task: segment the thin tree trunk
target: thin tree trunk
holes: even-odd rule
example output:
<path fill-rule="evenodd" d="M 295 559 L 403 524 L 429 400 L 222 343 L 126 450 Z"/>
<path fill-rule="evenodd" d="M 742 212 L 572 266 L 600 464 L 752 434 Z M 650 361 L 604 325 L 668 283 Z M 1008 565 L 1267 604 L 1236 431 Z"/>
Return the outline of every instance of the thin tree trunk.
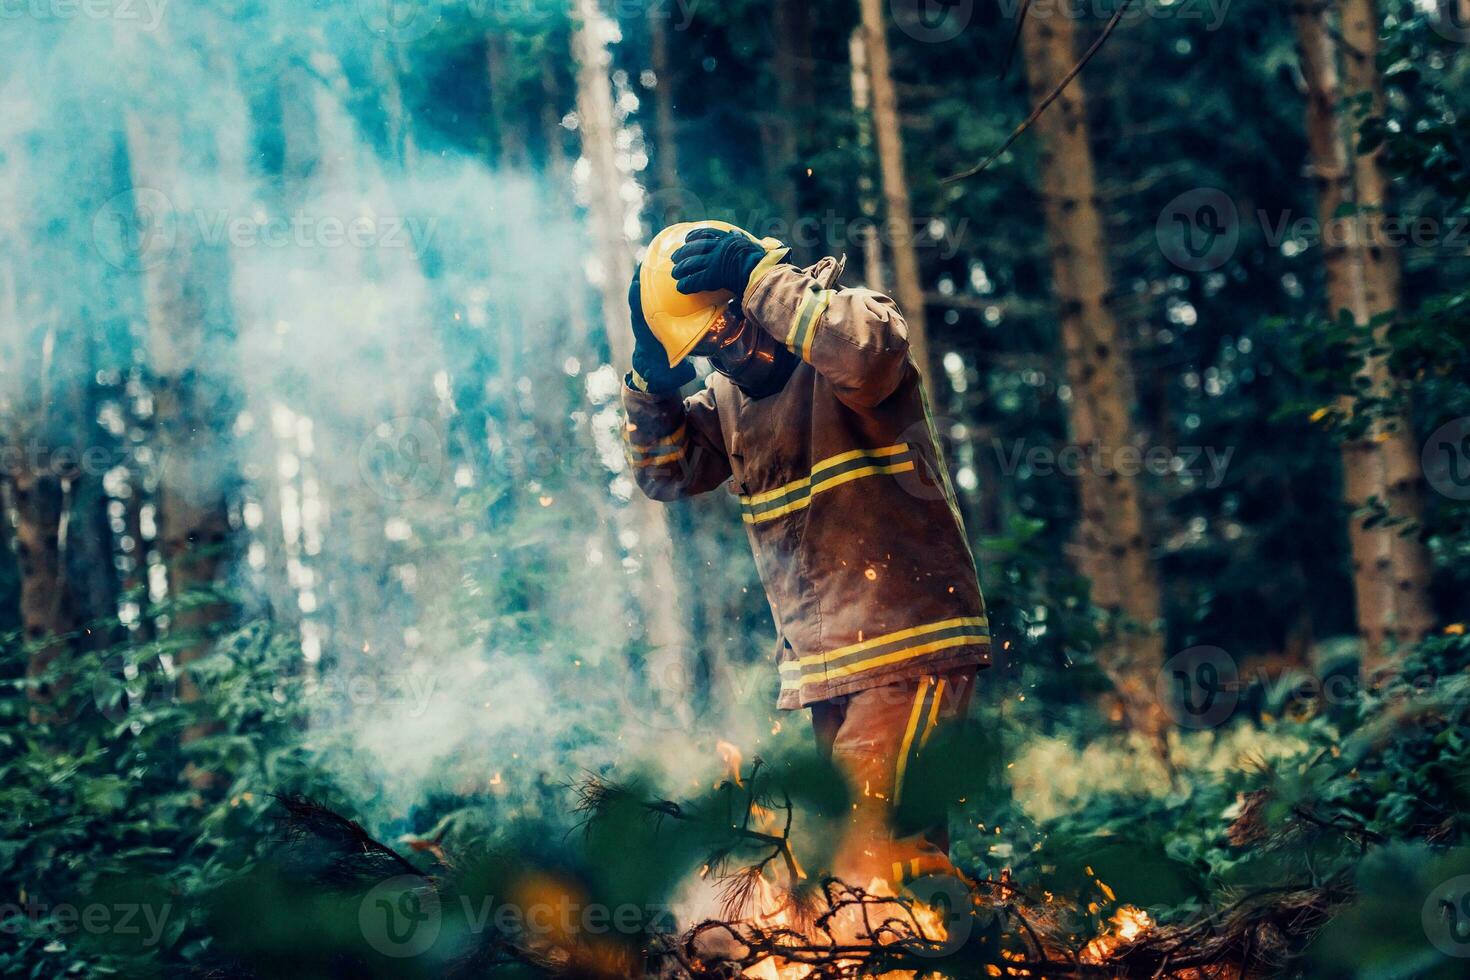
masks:
<path fill-rule="evenodd" d="M 1035 125 L 1040 147 L 1041 190 L 1052 261 L 1053 286 L 1060 313 L 1061 337 L 1072 395 L 1069 408 L 1074 440 L 1086 453 L 1101 449 L 1105 458 L 1132 444 L 1133 383 L 1114 310 L 1104 228 L 1098 202 L 1081 81 L 1075 80 Z M 1168 720 L 1156 696 L 1156 678 L 1163 661 L 1160 590 L 1153 570 L 1137 478 L 1119 473 L 1115 466 L 1084 466 L 1079 479 L 1081 571 L 1091 579 L 1093 601 L 1109 618 L 1098 660 L 1121 697 L 1129 725 L 1160 743 Z M 1055 17 L 1028 17 L 1022 34 L 1029 87 L 1033 100 L 1041 100 L 1076 62 L 1075 22 L 1060 11 Z"/>
<path fill-rule="evenodd" d="M 634 267 L 633 254 L 624 231 L 627 215 L 621 192 L 624 177 L 617 168 L 615 149 L 616 123 L 603 30 L 604 21 L 596 0 L 577 0 L 572 52 L 577 66 L 577 103 L 583 154 L 589 165 L 589 214 L 594 250 L 602 268 L 599 289 L 604 325 L 615 369 L 622 373 L 630 368 L 633 343 L 626 297 Z M 681 607 L 667 516 L 660 504 L 636 494 L 628 506 L 643 570 L 638 593 L 646 639 L 653 652 L 649 659 L 655 688 L 669 701 L 668 708 L 681 710 L 688 702 L 690 680 L 686 666 L 690 643 Z"/>
<path fill-rule="evenodd" d="M 572 189 L 571 166 L 567 158 L 565 147 L 566 131 L 562 124 L 562 94 L 555 67 L 550 59 L 543 59 L 541 76 L 543 96 L 541 111 L 542 126 L 546 143 L 546 168 L 557 190 L 548 197 L 547 206 L 556 208 L 559 217 L 571 217 L 574 209 L 571 200 Z M 572 349 L 586 350 L 590 343 L 590 332 L 583 304 L 578 296 L 567 296 L 565 306 L 568 323 L 567 342 Z"/>
<path fill-rule="evenodd" d="M 669 192 L 679 188 L 679 162 L 678 129 L 675 116 L 673 95 L 675 82 L 669 53 L 668 32 L 668 18 L 652 7 L 647 16 L 649 35 L 651 68 L 655 79 L 653 94 L 654 109 L 655 171 L 659 191 Z M 692 216 L 670 215 L 670 220 L 686 220 Z"/>
<path fill-rule="evenodd" d="M 522 129 L 515 121 L 513 90 L 508 71 L 511 55 L 507 38 L 504 34 L 490 33 L 486 39 L 486 64 L 491 104 L 498 144 L 498 161 L 501 166 L 514 169 L 525 169 L 528 158 L 527 149 Z"/>
<path fill-rule="evenodd" d="M 80 603 L 89 615 L 84 646 L 97 651 L 123 639 L 123 633 L 112 620 L 117 616 L 122 582 L 117 563 L 116 538 L 108 511 L 110 501 L 102 474 L 89 465 L 78 467 L 73 489 L 77 507 L 76 518 L 78 525 L 70 555 L 71 563 L 68 574 L 82 592 Z M 98 420 L 108 400 L 122 401 L 123 395 L 120 383 L 102 387 L 95 369 L 77 394 L 79 413 L 74 439 L 83 451 L 95 446 L 113 457 L 120 446 Z M 102 362 L 89 326 L 80 329 L 87 363 L 95 366 Z"/>
<path fill-rule="evenodd" d="M 860 0 L 862 20 L 872 85 L 873 121 L 876 136 L 894 280 L 894 294 L 907 324 L 912 356 L 932 397 L 935 385 L 928 347 L 923 285 L 914 236 L 914 224 L 904 162 L 904 144 L 894 82 L 892 77 L 884 11 L 887 6 L 880 0 Z"/>
<path fill-rule="evenodd" d="M 872 146 L 871 87 L 866 45 L 863 29 L 858 27 L 853 30 L 849 40 L 851 94 L 855 120 L 857 144 L 860 152 L 865 156 Z M 873 180 L 864 167 L 858 175 L 859 205 L 868 222 L 861 234 L 864 265 L 864 285 L 869 289 L 881 292 L 883 288 L 882 255 L 881 244 L 875 223 L 878 211 Z"/>
<path fill-rule="evenodd" d="M 69 505 L 63 481 L 26 466 L 18 466 L 9 476 L 16 515 L 15 543 L 21 582 L 20 609 L 23 634 L 30 648 L 27 663 L 28 696 L 34 705 L 30 718 L 35 723 L 50 715 L 46 708 L 66 689 L 65 675 L 43 681 L 69 650 L 71 636 L 80 626 L 65 573 L 65 518 Z"/>
<path fill-rule="evenodd" d="M 1382 253 L 1372 257 L 1362 237 L 1381 221 L 1381 213 L 1361 219 L 1343 217 L 1352 201 L 1357 170 L 1377 170 L 1376 159 L 1355 167 L 1343 129 L 1342 103 L 1345 95 L 1338 67 L 1338 48 L 1325 2 L 1301 2 L 1293 8 L 1307 90 L 1306 126 L 1323 243 L 1328 313 L 1334 318 L 1346 311 L 1358 325 L 1367 324 L 1376 312 L 1390 310 L 1398 303 L 1397 264 Z M 1374 499 L 1388 505 L 1392 500 L 1409 511 L 1398 515 L 1417 519 L 1418 454 L 1403 444 L 1403 436 L 1376 422 L 1362 437 L 1343 443 L 1344 499 L 1352 512 L 1348 526 L 1358 627 L 1363 644 L 1365 669 L 1374 670 L 1384 661 L 1390 640 L 1414 638 L 1429 627 L 1426 595 L 1428 560 L 1392 528 L 1366 528 L 1364 510 Z M 1386 367 L 1379 358 L 1367 363 L 1359 380 L 1372 391 L 1383 391 L 1388 381 Z M 1381 173 L 1362 174 L 1362 191 L 1382 205 L 1384 192 Z M 1358 80 L 1371 92 L 1377 84 L 1359 69 Z M 1344 399 L 1340 409 L 1351 413 L 1351 399 Z M 1369 44 L 1376 53 L 1376 26 Z M 1352 27 L 1359 36 L 1364 30 L 1359 22 Z"/>
<path fill-rule="evenodd" d="M 376 46 L 373 51 L 374 77 L 379 83 L 380 99 L 386 123 L 386 135 L 390 150 L 389 158 L 405 171 L 411 170 L 417 162 L 417 149 L 414 142 L 400 80 L 403 54 L 400 45 L 386 42 Z"/>
<path fill-rule="evenodd" d="M 772 71 L 776 84 L 776 112 L 764 121 L 768 180 L 778 217 L 789 226 L 799 218 L 801 209 L 800 183 L 804 165 L 806 147 L 803 135 L 809 123 L 813 88 L 809 68 L 811 61 L 811 26 L 809 5 L 803 0 L 775 0 L 772 14 L 774 43 Z"/>
<path fill-rule="evenodd" d="M 191 226 L 180 220 L 173 249 L 150 263 L 142 276 L 155 405 L 155 425 L 162 463 L 159 499 L 160 551 L 168 571 L 170 597 L 191 599 L 172 610 L 168 631 L 181 640 L 174 661 L 182 669 L 211 652 L 215 637 L 234 615 L 231 604 L 218 597 L 232 534 L 227 501 L 234 479 L 221 445 L 220 426 L 229 427 L 228 400 L 212 332 L 220 326 L 219 267 L 193 239 Z M 182 135 L 176 120 L 130 114 L 126 125 L 128 155 L 139 209 L 157 208 L 156 191 L 167 195 L 177 215 L 189 214 L 185 180 L 180 180 Z M 203 696 L 191 671 L 181 669 L 178 689 L 181 700 L 192 704 Z M 184 774 L 194 788 L 203 792 L 216 786 L 216 776 L 190 763 Z M 185 728 L 180 743 L 187 746 L 215 730 L 215 723 L 203 719 Z"/>
<path fill-rule="evenodd" d="M 15 512 L 14 542 L 20 576 L 19 606 L 23 636 L 30 647 L 26 672 L 33 721 L 58 719 L 49 707 L 70 687 L 66 658 L 73 652 L 105 647 L 112 638 L 101 631 L 101 620 L 117 613 L 117 584 L 100 474 L 88 472 L 88 451 L 101 445 L 101 430 L 96 425 L 93 361 L 85 327 L 46 325 L 31 331 L 18 317 L 10 302 L 0 329 L 14 331 L 17 341 L 12 350 L 24 375 L 20 397 L 0 407 L 14 420 L 12 429 L 4 434 L 6 467 L 0 475 L 9 485 L 9 502 Z"/>
<path fill-rule="evenodd" d="M 1377 534 L 1391 535 L 1389 593 L 1393 605 L 1390 619 L 1381 626 L 1388 641 L 1401 649 L 1424 637 L 1435 625 L 1429 593 L 1433 564 L 1417 532 L 1423 521 L 1421 458 L 1408 417 L 1397 417 L 1375 425 L 1371 438 L 1382 457 L 1380 494 L 1393 517 L 1405 519 L 1416 531 L 1408 535 L 1380 529 Z M 1381 147 L 1368 154 L 1361 151 L 1357 125 L 1352 126 L 1352 168 L 1354 192 L 1360 215 L 1354 239 L 1354 253 L 1363 266 L 1365 317 L 1372 320 L 1397 312 L 1401 305 L 1401 254 L 1386 234 L 1389 182 L 1383 169 Z M 1342 0 L 1341 31 L 1347 54 L 1344 63 L 1344 95 L 1350 100 L 1365 99 L 1371 115 L 1381 119 L 1387 111 L 1378 60 L 1380 19 L 1376 0 Z M 1395 383 L 1383 358 L 1374 358 L 1366 367 L 1364 380 L 1382 395 L 1394 394 Z M 1379 648 L 1364 664 L 1371 670 L 1379 668 L 1388 651 Z M 1387 319 L 1374 330 L 1381 343 L 1390 325 Z"/>

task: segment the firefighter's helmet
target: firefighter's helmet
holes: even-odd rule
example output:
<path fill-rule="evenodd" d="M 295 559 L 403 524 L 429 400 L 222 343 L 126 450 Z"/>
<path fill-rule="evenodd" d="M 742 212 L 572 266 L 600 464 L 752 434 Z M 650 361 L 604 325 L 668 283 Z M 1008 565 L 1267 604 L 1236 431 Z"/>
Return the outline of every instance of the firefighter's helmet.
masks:
<path fill-rule="evenodd" d="M 708 228 L 745 234 L 757 241 L 753 235 L 731 224 L 714 220 L 674 224 L 659 232 L 650 244 L 640 270 L 640 288 L 643 311 L 653 333 L 667 353 L 670 367 L 676 366 L 689 355 L 724 313 L 734 294 L 726 289 L 687 294 L 680 292 L 673 274 L 674 253 L 683 246 L 687 235 L 696 229 Z"/>

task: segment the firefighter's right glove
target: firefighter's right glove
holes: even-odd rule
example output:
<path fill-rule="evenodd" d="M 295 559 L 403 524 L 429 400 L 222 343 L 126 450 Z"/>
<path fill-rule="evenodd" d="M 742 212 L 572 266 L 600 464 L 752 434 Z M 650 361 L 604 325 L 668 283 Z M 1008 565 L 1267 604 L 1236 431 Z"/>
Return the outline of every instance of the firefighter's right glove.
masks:
<path fill-rule="evenodd" d="M 718 290 L 728 290 L 738 298 L 743 298 L 753 272 L 767 255 L 767 249 L 747 235 L 737 231 L 724 231 L 712 228 L 700 228 L 688 233 L 686 244 L 673 254 L 674 266 L 672 272 L 680 292 L 687 294 Z"/>
<path fill-rule="evenodd" d="M 632 358 L 632 372 L 627 380 L 632 388 L 652 394 L 671 394 L 694 379 L 696 371 L 687 358 L 675 367 L 669 367 L 667 352 L 654 335 L 643 312 L 639 274 L 640 270 L 635 268 L 628 297 L 635 346 Z"/>

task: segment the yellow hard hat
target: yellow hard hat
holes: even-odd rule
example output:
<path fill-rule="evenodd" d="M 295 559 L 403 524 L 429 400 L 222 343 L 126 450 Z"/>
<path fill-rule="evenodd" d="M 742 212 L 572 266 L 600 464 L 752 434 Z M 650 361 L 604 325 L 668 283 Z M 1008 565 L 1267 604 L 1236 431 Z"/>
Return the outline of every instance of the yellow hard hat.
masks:
<path fill-rule="evenodd" d="M 725 222 L 706 220 L 672 225 L 659 232 L 650 244 L 640 270 L 640 291 L 644 315 L 653 333 L 667 352 L 670 368 L 678 365 L 707 334 L 734 295 L 728 289 L 686 294 L 679 292 L 673 273 L 673 254 L 684 245 L 686 237 L 692 231 L 702 228 L 739 232 L 759 241 L 743 229 Z"/>

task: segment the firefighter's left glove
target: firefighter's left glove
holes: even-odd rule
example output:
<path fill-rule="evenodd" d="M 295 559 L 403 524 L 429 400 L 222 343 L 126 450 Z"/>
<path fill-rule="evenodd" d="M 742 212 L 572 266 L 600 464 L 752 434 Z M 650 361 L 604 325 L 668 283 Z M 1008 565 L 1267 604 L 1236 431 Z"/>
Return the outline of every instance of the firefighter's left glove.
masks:
<path fill-rule="evenodd" d="M 739 299 L 744 296 L 752 274 L 768 254 L 766 246 L 742 233 L 701 227 L 689 233 L 685 245 L 673 253 L 674 266 L 672 272 L 681 293 L 689 294 L 717 290 L 729 290 Z"/>
<path fill-rule="evenodd" d="M 667 352 L 654 335 L 643 312 L 639 274 L 640 269 L 635 269 L 628 295 L 630 314 L 635 343 L 632 359 L 633 371 L 627 382 L 635 389 L 653 394 L 671 394 L 692 380 L 697 373 L 687 358 L 675 367 L 669 367 Z"/>

